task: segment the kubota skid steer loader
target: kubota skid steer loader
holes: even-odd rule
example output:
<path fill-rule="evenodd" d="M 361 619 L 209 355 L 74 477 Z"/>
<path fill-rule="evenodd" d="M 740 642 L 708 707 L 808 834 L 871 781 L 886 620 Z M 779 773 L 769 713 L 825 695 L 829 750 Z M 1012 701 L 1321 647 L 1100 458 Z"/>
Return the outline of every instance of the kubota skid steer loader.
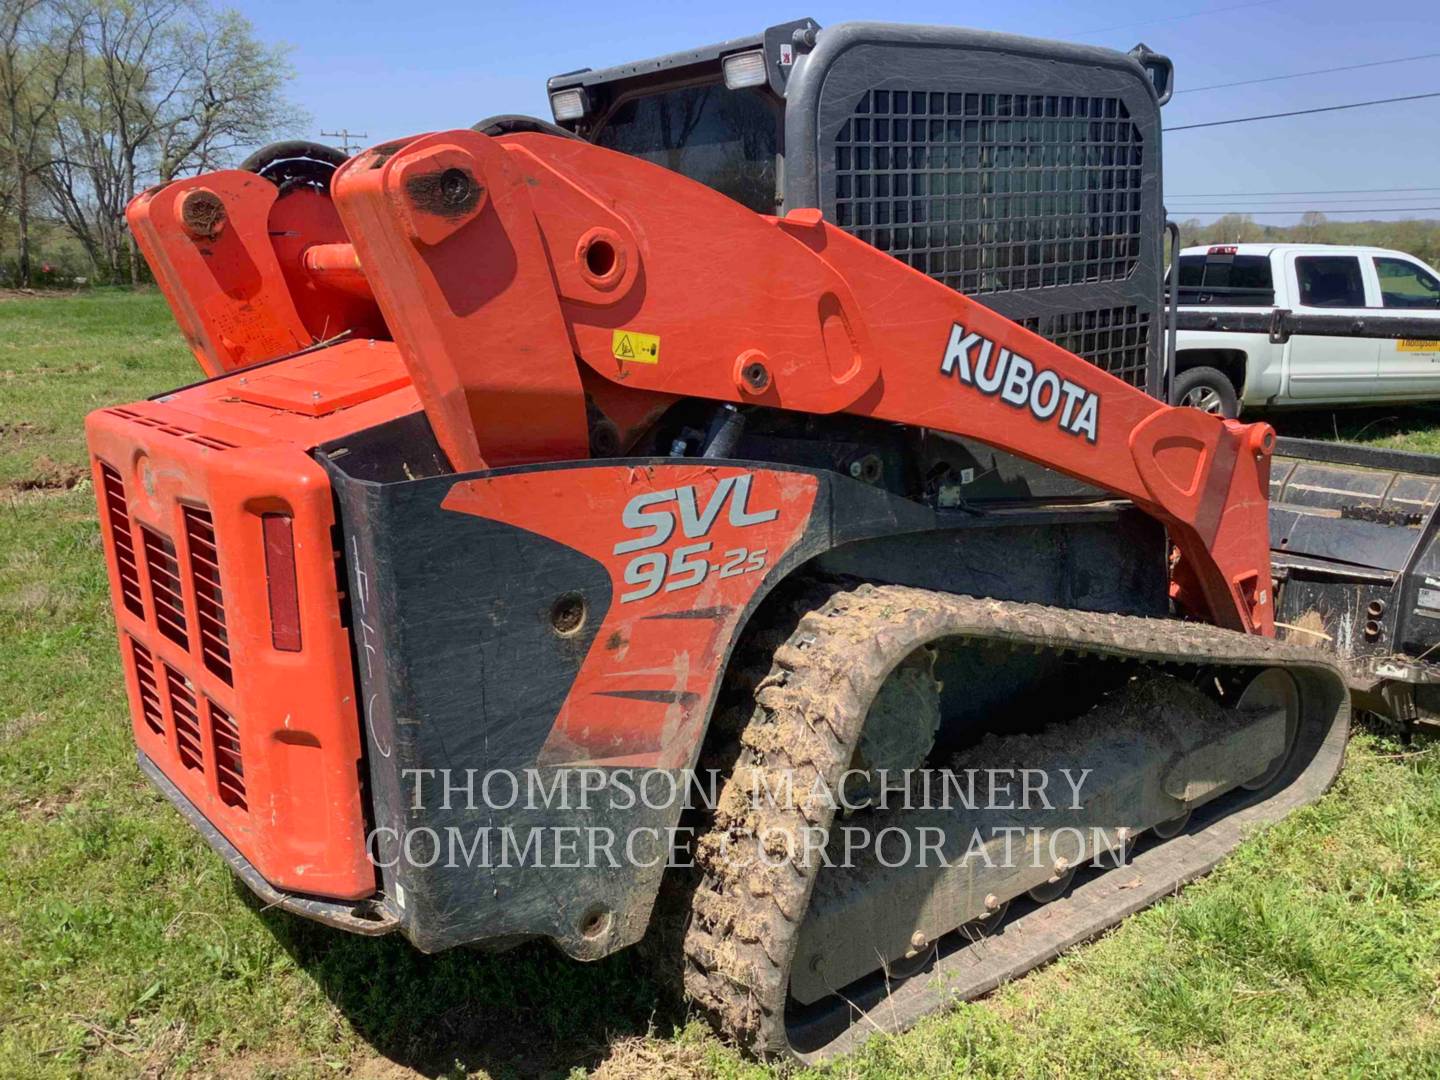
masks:
<path fill-rule="evenodd" d="M 89 441 L 141 768 L 269 903 L 359 934 L 402 933 L 423 950 L 546 939 L 579 960 L 608 955 L 646 933 L 683 807 L 672 795 L 698 762 L 723 772 L 699 841 L 684 949 L 687 993 L 735 1039 L 757 1054 L 821 1055 L 1024 971 L 1211 868 L 1250 827 L 1319 797 L 1339 769 L 1349 718 L 1343 677 L 1324 654 L 1274 640 L 1266 497 L 1274 432 L 1157 401 L 1162 347 L 1159 107 L 1170 77 L 1165 59 L 960 30 L 856 24 L 822 31 L 807 19 L 709 49 L 551 81 L 557 125 L 513 116 L 377 146 L 350 159 L 303 143 L 270 147 L 241 168 L 172 182 L 137 198 L 128 220 L 207 377 L 193 386 L 90 416 Z M 1062 811 L 1002 804 L 1000 774 L 1081 775 L 1084 794 Z M 849 829 L 928 837 L 939 860 L 897 860 L 876 846 L 834 857 Z M 978 775 L 983 797 L 958 803 L 885 798 L 921 780 Z M 1023 831 L 1025 858 L 960 858 L 999 824 Z M 1123 857 L 1140 869 L 1116 875 L 1094 864 Z M 862 794 L 839 807 L 816 790 Z"/>

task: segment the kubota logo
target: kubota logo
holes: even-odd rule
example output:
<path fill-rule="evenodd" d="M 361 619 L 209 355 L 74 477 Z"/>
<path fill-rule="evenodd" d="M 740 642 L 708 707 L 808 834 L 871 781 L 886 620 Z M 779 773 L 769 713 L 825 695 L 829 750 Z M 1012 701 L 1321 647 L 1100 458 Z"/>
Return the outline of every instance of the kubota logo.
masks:
<path fill-rule="evenodd" d="M 742 547 L 726 550 L 720 560 L 712 564 L 705 555 L 714 547 L 711 541 L 682 546 L 669 553 L 648 550 L 666 544 L 679 528 L 683 538 L 694 539 L 707 535 L 725 509 L 729 526 L 739 529 L 772 521 L 778 517 L 779 509 L 751 510 L 748 505 L 753 473 L 721 478 L 701 508 L 698 487 L 691 485 L 640 494 L 629 500 L 622 512 L 622 523 L 627 529 L 646 530 L 645 534 L 615 543 L 613 553 L 619 555 L 642 551 L 625 566 L 624 582 L 637 588 L 620 596 L 621 603 L 644 599 L 663 589 L 667 592 L 697 586 L 714 570 L 721 579 L 765 568 L 767 549 L 751 550 Z"/>
<path fill-rule="evenodd" d="M 956 375 L 961 382 L 1017 408 L 1027 408 L 1038 421 L 1046 422 L 1054 418 L 1060 429 L 1072 435 L 1083 435 L 1092 445 L 1097 439 L 1099 399 L 1095 393 L 1049 369 L 1038 368 L 1031 360 L 1002 347 L 992 363 L 995 346 L 993 342 L 957 323 L 953 327 L 940 367 L 943 375 Z"/>

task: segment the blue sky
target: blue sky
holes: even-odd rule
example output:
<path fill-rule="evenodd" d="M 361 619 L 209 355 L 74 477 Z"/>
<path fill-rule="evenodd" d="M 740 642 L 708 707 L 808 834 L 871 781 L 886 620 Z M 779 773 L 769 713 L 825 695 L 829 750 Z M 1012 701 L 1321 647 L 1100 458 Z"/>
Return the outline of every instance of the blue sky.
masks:
<path fill-rule="evenodd" d="M 780 6 L 737 0 L 714 4 L 514 2 L 484 3 L 432 0 L 412 5 L 386 0 L 229 0 L 252 20 L 264 39 L 290 43 L 297 75 L 290 94 L 314 119 L 315 132 L 343 127 L 368 133 L 368 144 L 420 131 L 466 126 L 487 115 L 512 112 L 549 116 L 544 87 L 547 76 L 585 66 L 607 66 L 758 31 L 768 24 L 809 15 L 825 26 L 856 19 L 962 25 L 1127 49 L 1139 41 L 1173 57 L 1178 89 L 1440 52 L 1440 5 L 1434 0 L 1389 0 L 1373 10 L 1355 0 L 1174 0 L 1167 4 L 1129 0 L 1084 4 L 1037 0 L 985 6 L 917 0 Z M 1389 106 L 1173 133 L 1165 141 L 1166 192 L 1173 216 L 1188 217 L 1200 205 L 1222 209 L 1440 207 L 1440 97 Z M 1440 56 L 1427 60 L 1207 92 L 1178 93 L 1163 113 L 1169 126 L 1440 90 Z M 1417 187 L 1436 185 L 1436 191 L 1300 196 L 1288 201 L 1232 198 L 1181 201 L 1184 195 Z M 1440 216 L 1440 209 L 1408 215 L 1370 214 L 1341 217 Z M 1296 216 L 1257 218 L 1291 224 Z"/>

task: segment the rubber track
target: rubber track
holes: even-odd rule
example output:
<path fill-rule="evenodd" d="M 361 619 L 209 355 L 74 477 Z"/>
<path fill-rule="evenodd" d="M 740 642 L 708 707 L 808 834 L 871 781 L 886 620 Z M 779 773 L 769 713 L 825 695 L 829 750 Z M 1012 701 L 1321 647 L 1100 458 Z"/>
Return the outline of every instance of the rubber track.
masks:
<path fill-rule="evenodd" d="M 719 800 L 713 827 L 699 842 L 696 859 L 704 874 L 694 894 L 684 945 L 686 994 L 730 1037 L 760 1058 L 804 1056 L 791 1046 L 785 1023 L 789 969 L 820 861 L 814 852 L 784 861 L 786 846 L 773 844 L 769 859 L 760 858 L 757 838 L 799 834 L 805 827 L 829 828 L 834 812 L 828 805 L 806 805 L 799 797 L 823 777 L 825 789 L 834 790 L 852 755 L 872 698 L 890 672 L 920 644 L 956 638 L 1138 662 L 1252 668 L 1284 667 L 1315 688 L 1334 719 L 1323 737 L 1327 773 L 1302 793 L 1301 803 L 1311 801 L 1332 781 L 1349 721 L 1342 674 L 1331 658 L 1313 649 L 1192 623 L 1078 611 L 940 593 L 915 588 L 866 584 L 834 593 L 801 618 L 791 636 L 773 652 L 773 666 L 755 689 L 753 714 L 741 735 L 741 754 Z M 1093 911 L 1081 932 L 1052 939 L 1041 953 L 1005 967 L 1010 976 L 1041 963 L 1071 943 L 1092 935 L 1137 906 L 1131 897 L 1115 917 L 1095 922 Z M 1238 828 L 1203 864 L 1177 868 L 1175 880 L 1160 890 L 1146 890 L 1149 902 L 1213 865 L 1239 838 Z M 787 775 L 797 796 L 794 805 L 752 804 L 751 793 L 762 779 L 772 791 L 783 791 Z M 973 982 L 974 994 L 993 988 L 992 980 Z M 848 1050 L 858 1039 L 836 1041 L 834 1047 Z"/>

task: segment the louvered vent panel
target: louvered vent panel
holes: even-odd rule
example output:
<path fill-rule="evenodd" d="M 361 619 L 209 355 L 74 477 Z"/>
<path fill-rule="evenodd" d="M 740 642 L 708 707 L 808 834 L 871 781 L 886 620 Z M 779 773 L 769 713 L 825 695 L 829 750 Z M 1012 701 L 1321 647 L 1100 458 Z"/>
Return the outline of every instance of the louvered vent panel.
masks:
<path fill-rule="evenodd" d="M 184 649 L 189 647 L 185 609 L 179 568 L 174 545 L 168 540 L 142 525 L 144 553 L 158 627 L 161 633 Z"/>
<path fill-rule="evenodd" d="M 190 571 L 195 598 L 195 613 L 204 663 L 207 669 L 228 683 L 232 682 L 231 660 L 213 520 L 208 510 L 185 506 L 184 515 Z"/>
<path fill-rule="evenodd" d="M 244 775 L 238 727 L 232 717 L 213 702 L 208 702 L 211 724 L 212 742 L 218 790 L 222 801 L 226 804 L 243 810 L 247 808 Z"/>
<path fill-rule="evenodd" d="M 126 609 L 139 618 L 144 618 L 144 608 L 134 545 L 129 523 L 124 483 L 118 471 L 101 461 L 100 466 L 102 478 L 106 525 L 109 531 L 118 566 L 122 601 Z"/>
<path fill-rule="evenodd" d="M 180 761 L 186 768 L 199 771 L 203 769 L 203 747 L 196 695 L 187 679 L 168 665 L 163 665 L 170 699 L 171 710 Z"/>
<path fill-rule="evenodd" d="M 157 685 L 153 660 L 148 649 L 133 639 L 129 640 L 140 695 L 142 716 L 146 724 L 156 735 L 163 736 L 165 731 L 160 693 Z"/>

